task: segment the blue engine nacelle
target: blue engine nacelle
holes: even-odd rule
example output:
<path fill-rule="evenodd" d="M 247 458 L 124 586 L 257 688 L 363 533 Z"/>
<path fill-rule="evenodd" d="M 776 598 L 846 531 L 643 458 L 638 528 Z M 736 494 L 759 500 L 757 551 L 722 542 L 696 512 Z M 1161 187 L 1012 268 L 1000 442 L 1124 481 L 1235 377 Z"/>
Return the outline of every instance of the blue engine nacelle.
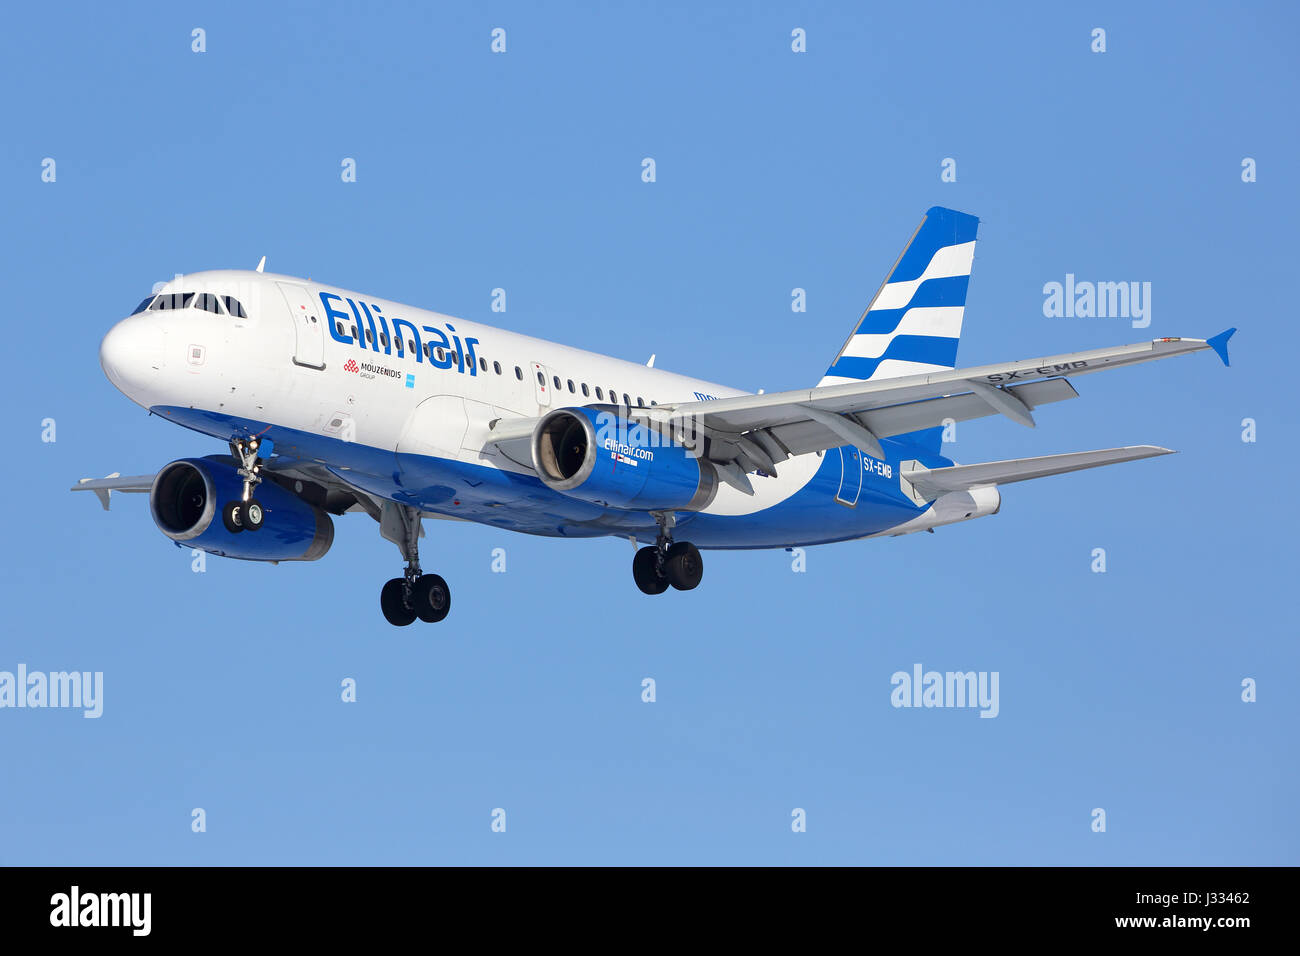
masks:
<path fill-rule="evenodd" d="M 244 484 L 232 459 L 212 456 L 200 459 L 181 459 L 168 464 L 156 475 L 150 493 L 150 509 L 156 524 L 165 535 L 182 545 L 226 557 L 265 561 L 315 560 L 323 556 L 332 544 L 334 531 L 331 516 L 267 478 L 253 492 L 266 513 L 264 525 L 256 531 L 228 532 L 220 515 L 224 503 L 241 498 Z"/>
<path fill-rule="evenodd" d="M 622 509 L 699 511 L 709 504 L 716 493 L 718 481 L 714 467 L 682 444 L 671 441 L 669 436 L 646 424 L 630 423 L 607 405 L 556 409 L 542 418 L 533 433 L 532 446 L 533 464 L 542 481 L 554 491 L 602 506 Z"/>

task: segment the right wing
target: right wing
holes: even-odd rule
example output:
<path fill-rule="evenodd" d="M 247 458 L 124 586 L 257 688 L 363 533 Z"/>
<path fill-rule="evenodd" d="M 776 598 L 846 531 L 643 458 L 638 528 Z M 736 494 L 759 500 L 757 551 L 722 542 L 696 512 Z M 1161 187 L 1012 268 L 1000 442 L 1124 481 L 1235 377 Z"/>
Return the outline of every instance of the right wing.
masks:
<path fill-rule="evenodd" d="M 95 493 L 105 511 L 109 510 L 111 494 L 114 491 L 125 493 L 149 493 L 156 475 L 147 475 L 123 477 L 117 472 L 103 478 L 97 479 L 83 478 L 69 490 L 89 490 Z"/>

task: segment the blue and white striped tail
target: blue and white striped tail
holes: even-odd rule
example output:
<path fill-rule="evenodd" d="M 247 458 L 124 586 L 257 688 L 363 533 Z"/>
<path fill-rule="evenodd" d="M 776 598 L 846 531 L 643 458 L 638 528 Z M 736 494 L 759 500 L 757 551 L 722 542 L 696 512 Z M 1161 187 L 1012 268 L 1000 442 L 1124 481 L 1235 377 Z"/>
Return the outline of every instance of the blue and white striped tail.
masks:
<path fill-rule="evenodd" d="M 975 246 L 978 218 L 939 206 L 930 209 L 818 387 L 894 377 L 954 368 Z"/>

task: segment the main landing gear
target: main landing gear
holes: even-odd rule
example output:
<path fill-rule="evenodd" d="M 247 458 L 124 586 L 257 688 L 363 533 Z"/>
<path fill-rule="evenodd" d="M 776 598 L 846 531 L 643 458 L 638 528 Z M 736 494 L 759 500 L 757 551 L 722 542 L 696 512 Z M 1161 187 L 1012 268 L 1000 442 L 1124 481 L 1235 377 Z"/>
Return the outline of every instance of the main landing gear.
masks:
<path fill-rule="evenodd" d="M 407 563 L 403 577 L 389 580 L 382 588 L 380 598 L 381 609 L 387 621 L 394 626 L 408 626 L 418 618 L 426 623 L 437 623 L 449 614 L 451 603 L 449 586 L 439 574 L 422 574 L 419 564 L 418 545 L 421 523 L 420 510 L 409 506 L 391 505 L 384 518 L 393 517 L 400 525 L 400 546 Z"/>
<path fill-rule="evenodd" d="M 703 568 L 702 558 L 696 546 L 684 541 L 672 542 L 671 530 L 675 525 L 675 515 L 671 512 L 653 512 L 659 528 L 656 544 L 639 549 L 636 553 L 633 563 L 633 575 L 638 588 L 645 594 L 661 594 L 671 586 L 679 590 L 691 590 L 698 586 L 702 578 Z"/>
<path fill-rule="evenodd" d="M 259 439 L 255 437 L 247 440 L 237 439 L 230 441 L 231 454 L 241 462 L 237 473 L 245 479 L 241 499 L 225 503 L 222 510 L 222 519 L 226 529 L 233 534 L 244 530 L 258 531 L 264 523 L 265 513 L 262 506 L 253 495 L 253 490 L 262 480 L 261 471 L 264 463 L 257 453 L 261 443 Z"/>

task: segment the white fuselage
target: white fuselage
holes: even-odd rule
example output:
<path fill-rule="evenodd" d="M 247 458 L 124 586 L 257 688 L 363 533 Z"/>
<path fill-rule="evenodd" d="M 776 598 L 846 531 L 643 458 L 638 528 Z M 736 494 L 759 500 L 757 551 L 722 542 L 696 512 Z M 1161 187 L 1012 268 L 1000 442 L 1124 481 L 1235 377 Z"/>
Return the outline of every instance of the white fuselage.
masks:
<path fill-rule="evenodd" d="M 490 425 L 498 419 L 531 418 L 557 407 L 598 403 L 636 406 L 715 399 L 747 394 L 737 389 L 303 279 L 246 271 L 212 271 L 180 276 L 158 288 L 161 295 L 195 293 L 187 307 L 171 310 L 149 309 L 120 321 L 102 341 L 101 364 L 113 384 L 144 408 L 174 407 L 197 409 L 275 425 L 406 455 L 421 455 L 529 474 L 532 463 L 517 449 L 511 457 L 490 442 Z M 783 463 L 779 478 L 757 478 L 753 497 L 723 486 L 704 514 L 749 515 L 784 501 L 805 486 L 822 464 L 821 454 L 807 454 Z M 246 317 L 231 314 L 226 297 L 237 299 Z M 219 312 L 197 307 L 205 293 Z"/>

